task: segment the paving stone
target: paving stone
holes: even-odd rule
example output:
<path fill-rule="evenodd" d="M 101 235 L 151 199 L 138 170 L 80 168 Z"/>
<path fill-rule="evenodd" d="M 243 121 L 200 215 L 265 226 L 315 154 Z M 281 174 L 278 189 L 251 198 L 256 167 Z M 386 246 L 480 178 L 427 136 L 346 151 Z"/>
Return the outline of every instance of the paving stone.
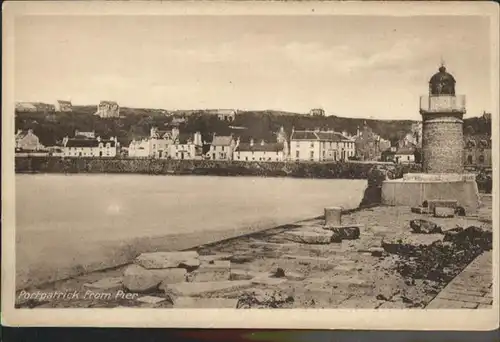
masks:
<path fill-rule="evenodd" d="M 93 289 L 106 290 L 110 290 L 119 289 L 123 287 L 123 277 L 106 277 L 108 278 L 104 278 L 92 283 L 88 283 L 84 284 L 84 287 Z"/>
<path fill-rule="evenodd" d="M 251 280 L 238 280 L 236 281 L 205 282 L 190 283 L 192 282 L 181 283 L 175 284 L 160 284 L 160 289 L 168 294 L 172 294 L 180 296 L 197 296 L 220 291 L 228 291 L 251 287 L 253 283 Z"/>
<path fill-rule="evenodd" d="M 333 234 L 333 233 L 325 230 L 324 232 L 310 231 L 296 231 L 286 232 L 284 235 L 288 240 L 300 243 L 311 244 L 330 244 Z"/>
<path fill-rule="evenodd" d="M 477 308 L 480 309 L 492 309 L 493 307 L 492 305 L 480 304 L 479 305 Z"/>
<path fill-rule="evenodd" d="M 451 208 L 441 207 L 436 207 L 434 211 L 434 217 L 445 218 L 453 218 L 455 215 L 455 209 Z"/>
<path fill-rule="evenodd" d="M 473 309 L 477 308 L 478 304 L 477 303 L 465 302 L 453 300 L 449 300 L 440 298 L 436 298 L 425 308 L 428 309 L 451 309 L 464 308 Z"/>
<path fill-rule="evenodd" d="M 218 281 L 229 280 L 231 275 L 230 261 L 222 260 L 217 260 L 212 263 L 205 263 L 195 270 L 187 274 L 186 280 L 190 282 L 195 282 Z"/>
<path fill-rule="evenodd" d="M 444 288 L 446 289 L 442 290 L 450 293 L 454 293 L 460 295 L 468 295 L 482 297 L 486 294 L 485 293 L 480 291 L 468 290 L 453 288 Z"/>
<path fill-rule="evenodd" d="M 254 278 L 251 281 L 253 284 L 266 285 L 270 286 L 279 285 L 284 283 L 288 281 L 287 280 L 286 278 L 276 278 L 265 276 L 258 276 Z"/>
<path fill-rule="evenodd" d="M 405 303 L 400 301 L 396 302 L 391 301 L 387 301 L 383 303 L 377 308 L 379 309 L 406 309 L 409 307 Z"/>
<path fill-rule="evenodd" d="M 144 253 L 140 255 L 135 259 L 135 263 L 147 269 L 156 269 L 171 268 L 175 268 L 182 264 L 199 265 L 199 260 L 197 263 L 196 260 L 200 257 L 196 251 L 183 251 L 181 252 L 162 252 Z"/>
<path fill-rule="evenodd" d="M 202 262 L 208 263 L 213 261 L 224 260 L 229 260 L 232 256 L 232 254 L 230 253 L 216 253 L 218 254 L 210 255 L 201 255 L 199 256 L 199 260 Z"/>
<path fill-rule="evenodd" d="M 236 309 L 239 300 L 231 298 L 212 298 L 190 297 L 177 297 L 174 302 L 174 308 L 214 308 L 221 309 L 225 308 Z"/>
<path fill-rule="evenodd" d="M 157 304 L 167 300 L 167 298 L 162 297 L 148 296 L 145 296 L 135 299 L 139 302 L 150 304 Z"/>
<path fill-rule="evenodd" d="M 256 273 L 251 271 L 238 269 L 231 269 L 230 274 L 230 280 L 249 280 L 255 277 L 256 275 Z"/>
<path fill-rule="evenodd" d="M 492 304 L 492 299 L 488 298 L 477 296 L 461 294 L 446 292 L 447 291 L 443 291 L 439 294 L 439 298 L 444 299 L 459 301 L 465 302 L 469 302 L 481 304 Z"/>

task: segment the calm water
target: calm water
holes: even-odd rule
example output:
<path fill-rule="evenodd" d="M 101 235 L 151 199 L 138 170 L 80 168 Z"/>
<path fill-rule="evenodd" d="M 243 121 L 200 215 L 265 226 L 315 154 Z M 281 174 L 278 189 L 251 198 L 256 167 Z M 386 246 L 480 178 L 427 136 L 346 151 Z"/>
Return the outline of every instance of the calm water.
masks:
<path fill-rule="evenodd" d="M 195 233 L 209 240 L 211 231 L 252 227 L 265 228 L 322 215 L 325 206 L 357 207 L 361 200 L 366 181 L 352 180 L 312 180 L 281 178 L 182 176 L 115 175 L 16 175 L 16 260 L 18 272 L 27 273 L 26 277 L 35 277 L 34 272 L 44 269 L 45 275 L 76 264 L 99 260 L 111 247 L 138 238 L 161 236 L 180 233 Z"/>

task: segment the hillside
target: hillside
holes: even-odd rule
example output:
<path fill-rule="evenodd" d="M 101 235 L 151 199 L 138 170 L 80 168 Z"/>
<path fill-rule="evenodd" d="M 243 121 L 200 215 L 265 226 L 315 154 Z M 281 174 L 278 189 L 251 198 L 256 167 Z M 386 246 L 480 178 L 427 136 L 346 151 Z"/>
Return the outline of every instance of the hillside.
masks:
<path fill-rule="evenodd" d="M 319 128 L 340 131 L 346 131 L 351 134 L 355 134 L 358 127 L 362 127 L 365 122 L 376 133 L 385 139 L 397 140 L 409 132 L 411 125 L 414 121 L 406 120 L 381 120 L 350 118 L 334 116 L 321 117 L 287 112 L 263 111 L 239 111 L 234 122 L 230 123 L 218 120 L 215 115 L 203 115 L 201 111 L 189 116 L 188 121 L 179 124 L 180 130 L 188 133 L 201 132 L 205 140 L 210 140 L 212 134 L 223 135 L 232 133 L 247 141 L 250 137 L 261 140 L 274 141 L 276 133 L 282 125 L 289 135 L 293 127 L 297 129 L 312 129 Z M 32 129 L 45 146 L 55 145 L 67 135 L 72 136 L 75 130 L 86 131 L 94 130 L 97 134 L 105 137 L 116 136 L 123 145 L 129 145 L 130 140 L 148 136 L 151 126 L 157 126 L 161 131 L 169 128 L 173 119 L 165 110 L 151 109 L 121 108 L 120 113 L 122 117 L 105 119 L 92 115 L 96 110 L 96 106 L 74 106 L 74 111 L 69 113 L 43 113 L 39 112 L 23 113 L 16 113 L 15 121 L 16 129 Z M 491 134 L 491 124 L 480 117 L 465 119 L 464 129 L 468 132 Z M 238 129 L 234 127 L 244 127 L 247 129 Z"/>

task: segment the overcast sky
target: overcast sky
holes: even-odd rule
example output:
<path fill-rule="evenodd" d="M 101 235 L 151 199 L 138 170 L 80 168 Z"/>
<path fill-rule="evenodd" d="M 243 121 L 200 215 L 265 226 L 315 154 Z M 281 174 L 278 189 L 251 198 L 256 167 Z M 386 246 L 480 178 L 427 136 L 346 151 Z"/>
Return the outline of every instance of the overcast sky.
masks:
<path fill-rule="evenodd" d="M 380 119 L 418 119 L 419 96 L 428 92 L 428 80 L 437 69 L 442 58 L 457 81 L 457 94 L 467 94 L 468 116 L 476 116 L 492 109 L 489 26 L 488 17 L 453 17 L 286 16 L 134 16 L 94 17 L 74 16 L 68 17 L 32 16 L 17 19 L 15 30 L 15 98 L 19 101 L 42 101 L 52 103 L 57 99 L 71 99 L 74 104 L 96 104 L 101 100 L 116 100 L 122 106 L 174 109 L 209 108 L 270 109 L 303 112 L 315 107 L 323 107 L 328 114 L 351 117 L 372 117 Z"/>

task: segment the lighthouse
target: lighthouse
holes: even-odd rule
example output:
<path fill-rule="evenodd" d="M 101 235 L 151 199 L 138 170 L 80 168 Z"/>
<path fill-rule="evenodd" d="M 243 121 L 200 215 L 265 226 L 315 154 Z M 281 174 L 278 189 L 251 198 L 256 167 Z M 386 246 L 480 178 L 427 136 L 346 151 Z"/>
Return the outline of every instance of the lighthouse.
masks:
<path fill-rule="evenodd" d="M 429 81 L 428 94 L 420 96 L 419 111 L 422 117 L 422 173 L 411 173 L 403 175 L 403 178 L 384 181 L 382 185 L 382 203 L 389 205 L 420 206 L 424 201 L 435 200 L 454 200 L 470 214 L 476 213 L 480 205 L 477 185 L 474 174 L 464 174 L 463 147 L 463 117 L 466 112 L 466 95 L 456 95 L 456 82 L 455 78 L 442 63 L 436 74 L 432 75 Z"/>

